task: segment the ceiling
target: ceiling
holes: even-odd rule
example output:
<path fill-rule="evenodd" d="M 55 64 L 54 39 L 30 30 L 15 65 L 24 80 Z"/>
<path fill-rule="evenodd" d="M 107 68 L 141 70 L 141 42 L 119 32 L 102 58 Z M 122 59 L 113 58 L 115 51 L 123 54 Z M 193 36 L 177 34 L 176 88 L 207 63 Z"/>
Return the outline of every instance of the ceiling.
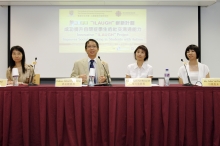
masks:
<path fill-rule="evenodd" d="M 20 5 L 61 5 L 108 5 L 106 6 L 111 5 L 140 5 L 163 6 L 209 6 L 217 2 L 215 1 L 217 0 L 0 0 L 0 4 L 1 6 Z"/>

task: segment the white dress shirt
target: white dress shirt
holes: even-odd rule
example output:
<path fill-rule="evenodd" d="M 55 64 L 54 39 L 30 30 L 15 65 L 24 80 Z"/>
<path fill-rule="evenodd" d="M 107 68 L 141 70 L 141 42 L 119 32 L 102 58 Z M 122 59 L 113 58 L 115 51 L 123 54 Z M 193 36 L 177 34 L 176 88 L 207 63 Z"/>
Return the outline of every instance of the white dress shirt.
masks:
<path fill-rule="evenodd" d="M 147 78 L 149 76 L 153 76 L 153 67 L 150 65 L 146 63 L 148 62 L 144 62 L 140 68 L 138 67 L 137 63 L 135 63 L 128 65 L 127 70 L 126 76 L 127 75 L 131 76 L 131 78 Z"/>
<path fill-rule="evenodd" d="M 98 79 L 97 76 L 98 78 L 97 71 L 97 66 L 96 68 L 97 64 L 96 58 L 93 59 L 94 60 L 93 64 L 95 71 L 95 75 L 96 83 L 98 83 Z M 90 60 L 93 60 L 89 58 L 88 59 L 88 65 L 90 69 L 90 64 L 91 64 Z"/>

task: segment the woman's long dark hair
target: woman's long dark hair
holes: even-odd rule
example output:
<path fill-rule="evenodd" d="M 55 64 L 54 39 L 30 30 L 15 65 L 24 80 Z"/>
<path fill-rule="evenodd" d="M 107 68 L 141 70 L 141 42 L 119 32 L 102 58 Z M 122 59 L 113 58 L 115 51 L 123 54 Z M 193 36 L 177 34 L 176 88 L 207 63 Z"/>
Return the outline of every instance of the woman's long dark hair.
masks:
<path fill-rule="evenodd" d="M 10 51 L 10 65 L 9 63 L 10 70 L 12 73 L 12 69 L 15 65 L 15 62 L 12 57 L 12 54 L 14 50 L 16 50 L 22 53 L 22 58 L 21 63 L 22 67 L 22 71 L 24 74 L 26 70 L 25 67 L 25 53 L 23 48 L 19 46 L 13 46 Z"/>

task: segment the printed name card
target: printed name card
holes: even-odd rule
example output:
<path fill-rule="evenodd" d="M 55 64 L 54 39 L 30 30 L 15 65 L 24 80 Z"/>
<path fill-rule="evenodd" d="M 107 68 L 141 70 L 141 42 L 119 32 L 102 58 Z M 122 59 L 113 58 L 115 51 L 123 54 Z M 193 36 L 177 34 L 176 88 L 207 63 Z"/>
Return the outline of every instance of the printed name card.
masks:
<path fill-rule="evenodd" d="M 125 78 L 125 86 L 128 87 L 151 87 L 151 78 Z"/>
<path fill-rule="evenodd" d="M 220 78 L 202 78 L 202 85 L 205 86 L 211 86 L 214 87 L 212 86 L 216 87 L 214 86 L 219 87 L 220 85 Z"/>
<path fill-rule="evenodd" d="M 80 78 L 58 78 L 60 79 L 56 79 L 55 83 L 55 87 L 82 87 L 82 79 Z"/>
<path fill-rule="evenodd" d="M 6 87 L 7 83 L 7 79 L 0 79 L 0 87 Z"/>

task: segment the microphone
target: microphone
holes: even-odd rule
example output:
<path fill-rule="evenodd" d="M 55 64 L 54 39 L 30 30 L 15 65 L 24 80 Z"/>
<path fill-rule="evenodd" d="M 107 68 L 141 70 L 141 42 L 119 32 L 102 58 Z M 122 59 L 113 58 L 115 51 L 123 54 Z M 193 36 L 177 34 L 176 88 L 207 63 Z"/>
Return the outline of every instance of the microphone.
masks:
<path fill-rule="evenodd" d="M 107 74 L 107 86 L 112 86 L 110 83 L 109 74 L 108 74 L 106 69 L 104 65 L 101 60 L 100 56 L 97 57 L 99 58 L 104 69 L 106 74 Z"/>
<path fill-rule="evenodd" d="M 35 57 L 35 62 L 33 63 L 34 65 L 33 74 L 32 72 L 31 78 L 28 85 L 31 86 L 36 86 L 38 85 L 33 83 L 34 72 L 36 63 L 37 57 Z"/>
<path fill-rule="evenodd" d="M 190 80 L 189 75 L 184 62 L 183 61 L 183 59 L 181 59 L 181 60 L 183 63 L 187 74 L 188 83 L 182 85 L 185 86 L 193 86 L 193 85 Z"/>

